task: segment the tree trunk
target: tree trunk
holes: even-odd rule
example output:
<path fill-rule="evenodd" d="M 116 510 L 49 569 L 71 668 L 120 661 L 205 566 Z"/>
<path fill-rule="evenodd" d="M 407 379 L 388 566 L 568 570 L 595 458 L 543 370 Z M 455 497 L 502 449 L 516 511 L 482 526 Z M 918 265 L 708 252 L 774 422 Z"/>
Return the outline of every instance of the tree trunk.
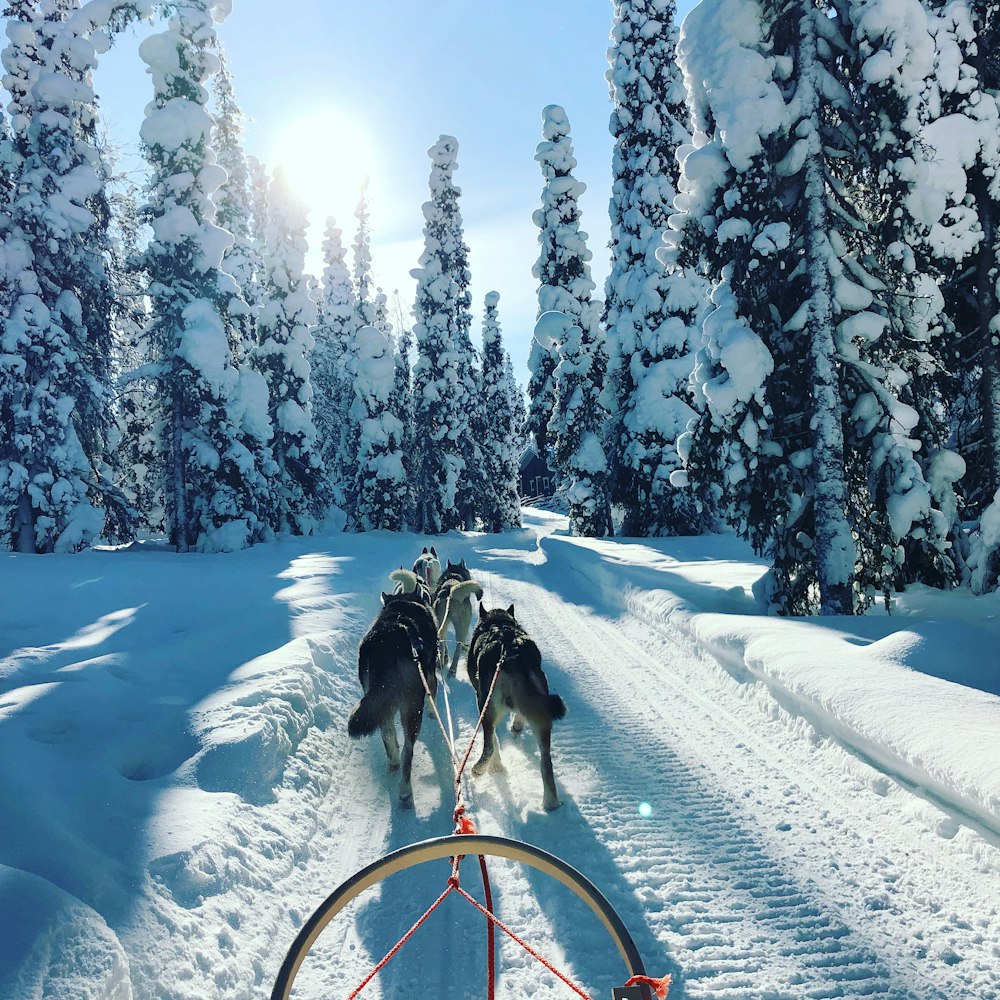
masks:
<path fill-rule="evenodd" d="M 820 109 L 816 88 L 817 52 L 815 11 L 811 3 L 805 1 L 801 21 L 802 76 L 798 91 L 804 115 L 798 133 L 810 143 L 805 165 L 806 237 L 807 266 L 811 287 L 809 347 L 814 395 L 815 452 L 817 477 L 813 503 L 821 614 L 853 614 L 853 579 L 856 550 L 846 515 L 847 493 L 844 478 L 844 446 L 840 387 L 834 345 L 834 304 L 828 257 L 834 252 L 827 238 L 828 219 L 822 146 L 818 128 Z"/>
<path fill-rule="evenodd" d="M 187 502 L 184 471 L 184 456 L 182 439 L 183 431 L 183 414 L 181 401 L 176 395 L 172 401 L 171 422 L 171 471 L 174 500 L 173 522 L 171 532 L 171 540 L 178 552 L 187 552 L 189 548 L 189 532 Z"/>
<path fill-rule="evenodd" d="M 36 547 L 33 510 L 30 497 L 26 489 L 22 494 L 18 505 L 16 519 L 16 551 L 21 553 L 32 554 L 36 553 Z"/>

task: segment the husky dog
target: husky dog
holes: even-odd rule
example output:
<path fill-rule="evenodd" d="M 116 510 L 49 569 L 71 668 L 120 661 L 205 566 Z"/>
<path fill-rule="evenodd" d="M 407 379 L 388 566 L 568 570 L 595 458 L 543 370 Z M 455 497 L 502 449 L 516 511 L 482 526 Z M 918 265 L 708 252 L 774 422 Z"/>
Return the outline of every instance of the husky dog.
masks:
<path fill-rule="evenodd" d="M 478 622 L 470 644 L 467 664 L 469 677 L 476 691 L 479 708 L 482 713 L 495 673 L 500 670 L 493 692 L 483 716 L 483 752 L 472 771 L 477 776 L 492 770 L 503 770 L 496 733 L 497 724 L 509 710 L 513 712 L 511 731 L 519 734 L 527 721 L 536 735 L 540 751 L 540 766 L 544 792 L 543 807 L 552 811 L 561 805 L 556 790 L 551 755 L 551 735 L 553 722 L 566 716 L 566 706 L 558 695 L 550 694 L 537 646 L 515 619 L 513 604 L 507 609 L 486 610 L 480 601 Z"/>
<path fill-rule="evenodd" d="M 412 570 L 424 583 L 429 591 L 433 592 L 442 574 L 441 564 L 435 549 L 432 545 L 429 551 L 425 545 L 413 565 Z"/>
<path fill-rule="evenodd" d="M 482 600 L 483 590 L 479 583 L 472 578 L 463 558 L 457 565 L 449 560 L 433 593 L 432 606 L 439 628 L 441 640 L 439 657 L 442 668 L 447 659 L 447 630 L 450 625 L 454 629 L 456 643 L 455 650 L 448 670 L 449 676 L 455 676 L 461 652 L 469 647 L 467 642 L 472 623 L 472 611 L 471 597 Z"/>
<path fill-rule="evenodd" d="M 415 741 L 420 731 L 426 693 L 416 664 L 422 666 L 432 698 L 436 693 L 437 628 L 431 609 L 413 594 L 393 595 L 382 593 L 383 607 L 359 645 L 359 678 L 364 694 L 348 719 L 348 734 L 356 739 L 381 729 L 390 771 L 400 768 L 400 753 L 395 720 L 398 711 L 403 731 L 402 772 L 399 795 L 402 807 L 412 807 L 411 769 Z"/>
<path fill-rule="evenodd" d="M 415 594 L 424 603 L 430 606 L 431 600 L 431 593 L 423 579 L 416 572 L 400 568 L 389 573 L 389 578 L 395 585 L 393 594 Z"/>

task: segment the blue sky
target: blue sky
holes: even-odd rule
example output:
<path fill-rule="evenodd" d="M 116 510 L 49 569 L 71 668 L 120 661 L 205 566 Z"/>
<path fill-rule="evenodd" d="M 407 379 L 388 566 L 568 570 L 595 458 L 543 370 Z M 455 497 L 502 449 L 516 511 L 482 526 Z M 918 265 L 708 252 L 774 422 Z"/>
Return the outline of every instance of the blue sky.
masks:
<path fill-rule="evenodd" d="M 429 4 L 408 0 L 282 0 L 235 0 L 233 13 L 218 27 L 234 76 L 237 99 L 251 120 L 244 145 L 272 167 L 279 161 L 330 163 L 330 176 L 315 170 L 301 182 L 312 215 L 310 269 L 319 272 L 319 247 L 324 217 L 334 212 L 349 244 L 354 235 L 357 177 L 369 172 L 374 269 L 387 294 L 398 288 L 405 311 L 412 305 L 414 284 L 408 273 L 419 258 L 429 164 L 426 151 L 442 132 L 456 136 L 460 143 L 458 181 L 471 261 L 477 339 L 484 293 L 497 289 L 505 340 L 522 381 L 535 314 L 535 284 L 530 271 L 537 254 L 536 233 L 530 216 L 539 203 L 542 176 L 532 154 L 540 138 L 541 108 L 549 102 L 565 106 L 572 126 L 580 179 L 589 187 L 581 202 L 599 295 L 608 269 L 608 201 L 611 183 L 610 101 L 604 75 L 613 4 L 599 0 L 505 0 L 497 4 L 442 0 Z M 98 70 L 96 85 L 111 137 L 132 150 L 152 87 L 136 52 L 138 40 L 151 30 L 147 25 L 119 39 Z"/>

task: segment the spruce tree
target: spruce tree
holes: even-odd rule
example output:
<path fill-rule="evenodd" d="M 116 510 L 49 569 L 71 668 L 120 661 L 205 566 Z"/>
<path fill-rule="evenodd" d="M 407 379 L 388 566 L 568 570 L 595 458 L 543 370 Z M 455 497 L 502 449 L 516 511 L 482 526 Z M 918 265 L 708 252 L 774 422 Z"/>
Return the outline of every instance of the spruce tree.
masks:
<path fill-rule="evenodd" d="M 691 435 L 680 442 L 689 478 L 698 490 L 721 490 L 727 518 L 773 565 L 760 594 L 779 612 L 850 614 L 900 582 L 909 545 L 944 566 L 944 539 L 923 470 L 914 456 L 931 430 L 920 425 L 920 407 L 913 405 L 916 329 L 900 302 L 913 294 L 905 270 L 888 259 L 903 244 L 881 249 L 873 234 L 908 231 L 904 162 L 929 53 L 922 11 L 914 0 L 906 17 L 905 44 L 885 34 L 865 2 L 846 4 L 836 20 L 812 3 L 765 4 L 760 21 L 746 18 L 740 0 L 710 0 L 690 15 L 679 50 L 693 108 L 694 142 L 685 156 L 671 250 L 681 262 L 708 260 L 716 280 L 695 377 L 705 408 Z M 878 184 L 892 182 L 896 203 L 878 194 Z"/>
<path fill-rule="evenodd" d="M 10 3 L 6 9 L 9 44 L 3 53 L 12 132 L 3 141 L 5 215 L 0 300 L 5 319 L 0 357 L 0 544 L 25 552 L 76 551 L 106 531 L 111 538 L 128 535 L 134 513 L 113 480 L 111 383 L 112 325 L 115 292 L 109 275 L 110 215 L 106 191 L 108 170 L 97 144 L 97 111 L 91 76 L 98 60 L 94 37 L 102 36 L 112 17 L 138 16 L 137 4 L 112 4 L 83 14 L 78 0 L 57 0 L 40 13 L 31 3 Z"/>
<path fill-rule="evenodd" d="M 263 255 L 258 322 L 259 342 L 253 353 L 254 367 L 263 374 L 267 386 L 269 415 L 275 433 L 271 445 L 277 468 L 277 503 L 271 520 L 276 531 L 298 534 L 312 533 L 329 500 L 321 472 L 316 429 L 312 416 L 312 389 L 308 356 L 314 342 L 310 330 L 315 321 L 315 310 L 303 271 L 307 247 L 305 233 L 307 223 L 305 211 L 290 189 L 282 171 L 277 170 L 269 188 L 267 202 L 268 225 Z"/>
<path fill-rule="evenodd" d="M 363 183 L 355 214 L 357 226 L 353 247 L 353 277 L 356 320 L 358 327 L 373 325 L 378 326 L 378 314 L 372 269 L 370 222 L 367 191 L 368 187 L 367 177 Z"/>
<path fill-rule="evenodd" d="M 233 279 L 220 279 L 222 259 L 233 238 L 214 224 L 211 196 L 226 179 L 211 146 L 213 121 L 206 108 L 208 94 L 203 84 L 217 69 L 213 15 L 225 16 L 224 5 L 201 0 L 170 4 L 168 29 L 144 40 L 139 51 L 153 79 L 154 99 L 147 107 L 141 135 L 152 171 L 145 217 L 154 231 L 145 256 L 153 318 L 149 329 L 150 359 L 157 371 L 157 441 L 162 458 L 167 532 L 177 549 L 233 550 L 268 534 L 268 474 L 245 443 L 248 437 L 258 443 L 270 434 L 260 380 L 238 371 L 233 363 L 228 305 L 233 293 Z"/>
<path fill-rule="evenodd" d="M 521 455 L 517 422 L 506 366 L 507 357 L 503 348 L 498 313 L 499 294 L 491 291 L 485 298 L 482 334 L 483 344 L 479 395 L 485 417 L 480 447 L 482 458 L 482 478 L 481 517 L 485 531 L 500 532 L 521 526 L 520 501 L 518 489 L 519 460 Z"/>
<path fill-rule="evenodd" d="M 371 325 L 356 331 L 354 356 L 354 398 L 352 415 L 359 429 L 355 487 L 356 505 L 349 523 L 354 531 L 382 529 L 397 531 L 402 529 L 406 497 L 406 470 L 402 448 L 405 430 L 393 406 L 397 370 L 392 344 L 383 332 Z"/>
<path fill-rule="evenodd" d="M 431 200 L 424 204 L 424 248 L 418 267 L 410 273 L 417 279 L 417 294 L 414 308 L 417 357 L 413 370 L 415 530 L 435 534 L 464 526 L 465 512 L 458 508 L 457 495 L 462 477 L 467 474 L 463 452 L 464 439 L 468 436 L 469 400 L 463 391 L 469 374 L 467 357 L 458 348 L 470 324 L 468 249 L 464 242 L 458 200 L 460 192 L 452 180 L 457 164 L 458 141 L 451 136 L 442 136 L 428 152 L 432 162 L 429 183 Z"/>
<path fill-rule="evenodd" d="M 591 277 L 586 233 L 580 229 L 579 198 L 586 189 L 571 173 L 576 167 L 567 115 L 560 106 L 551 105 L 543 109 L 543 140 L 536 149 L 535 159 L 540 163 L 545 183 L 542 194 L 542 206 L 533 216 L 539 231 L 540 256 L 532 271 L 538 282 L 538 310 L 540 319 L 548 313 L 562 314 L 567 321 L 554 320 L 536 325 L 535 336 L 539 365 L 533 370 L 529 391 L 529 427 L 541 452 L 551 443 L 557 471 L 569 478 L 571 528 L 580 534 L 602 536 L 612 533 L 608 467 L 601 438 L 607 415 L 600 398 L 607 367 L 607 344 L 600 323 L 600 306 L 591 298 L 595 285 Z M 541 376 L 554 363 L 551 374 L 543 384 Z M 572 338 L 568 346 L 558 339 L 564 334 Z M 551 397 L 552 410 L 545 412 Z"/>
<path fill-rule="evenodd" d="M 606 283 L 606 318 L 609 356 L 608 405 L 611 414 L 607 436 L 613 500 L 623 509 L 622 533 L 641 536 L 698 534 L 712 525 L 710 513 L 692 491 L 672 485 L 669 477 L 681 467 L 676 441 L 696 415 L 689 381 L 709 291 L 708 283 L 691 269 L 683 270 L 673 261 L 665 269 L 656 256 L 675 194 L 679 168 L 675 152 L 690 140 L 682 79 L 674 57 L 677 40 L 675 0 L 617 0 L 607 74 L 612 100 L 611 131 L 615 138 L 611 216 L 612 267 Z"/>
<path fill-rule="evenodd" d="M 220 45 L 218 54 L 220 62 L 219 69 L 212 79 L 214 96 L 214 120 L 213 143 L 219 164 L 226 172 L 226 179 L 213 196 L 217 225 L 232 234 L 233 241 L 223 256 L 223 272 L 232 276 L 236 283 L 236 294 L 230 297 L 229 309 L 234 321 L 231 329 L 235 336 L 231 347 L 235 361 L 239 363 L 247 356 L 256 342 L 255 315 L 251 304 L 254 300 L 254 282 L 260 263 L 253 241 L 252 224 L 253 211 L 250 187 L 250 170 L 242 143 L 245 117 L 236 99 L 231 72 Z"/>
<path fill-rule="evenodd" d="M 347 498 L 353 495 L 357 442 L 351 432 L 350 409 L 353 403 L 354 393 L 349 368 L 356 325 L 356 299 L 346 263 L 341 231 L 333 218 L 328 218 L 323 245 L 324 271 L 317 306 L 317 322 L 314 332 L 314 346 L 309 355 L 314 395 L 314 419 L 317 431 L 317 450 L 336 503 L 347 512 Z"/>

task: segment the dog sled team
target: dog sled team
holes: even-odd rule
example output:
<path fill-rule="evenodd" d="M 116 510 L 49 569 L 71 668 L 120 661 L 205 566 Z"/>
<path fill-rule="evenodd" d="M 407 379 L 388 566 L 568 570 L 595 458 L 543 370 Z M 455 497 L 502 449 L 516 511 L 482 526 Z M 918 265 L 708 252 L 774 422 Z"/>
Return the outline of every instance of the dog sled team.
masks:
<path fill-rule="evenodd" d="M 413 806 L 411 775 L 414 745 L 421 728 L 426 696 L 436 696 L 439 670 L 454 678 L 462 651 L 466 651 L 467 676 L 476 694 L 478 714 L 482 713 L 483 751 L 472 770 L 476 776 L 503 769 L 496 729 L 506 715 L 512 713 L 511 732 L 518 735 L 528 725 L 539 743 L 544 809 L 553 810 L 559 806 L 551 757 L 552 724 L 567 713 L 561 697 L 550 693 L 537 646 L 515 617 L 514 607 L 489 609 L 483 606 L 483 590 L 462 559 L 457 565 L 449 560 L 443 569 L 434 547 L 424 548 L 410 570 L 401 568 L 389 574 L 395 590 L 381 595 L 382 607 L 359 646 L 359 678 L 364 694 L 348 720 L 348 733 L 356 739 L 380 731 L 391 770 L 401 770 L 399 798 L 404 808 Z M 454 635 L 454 652 L 448 662 L 448 630 Z M 396 725 L 398 715 L 404 743 L 400 751 Z M 478 619 L 473 630 L 474 600 L 478 603 Z"/>

